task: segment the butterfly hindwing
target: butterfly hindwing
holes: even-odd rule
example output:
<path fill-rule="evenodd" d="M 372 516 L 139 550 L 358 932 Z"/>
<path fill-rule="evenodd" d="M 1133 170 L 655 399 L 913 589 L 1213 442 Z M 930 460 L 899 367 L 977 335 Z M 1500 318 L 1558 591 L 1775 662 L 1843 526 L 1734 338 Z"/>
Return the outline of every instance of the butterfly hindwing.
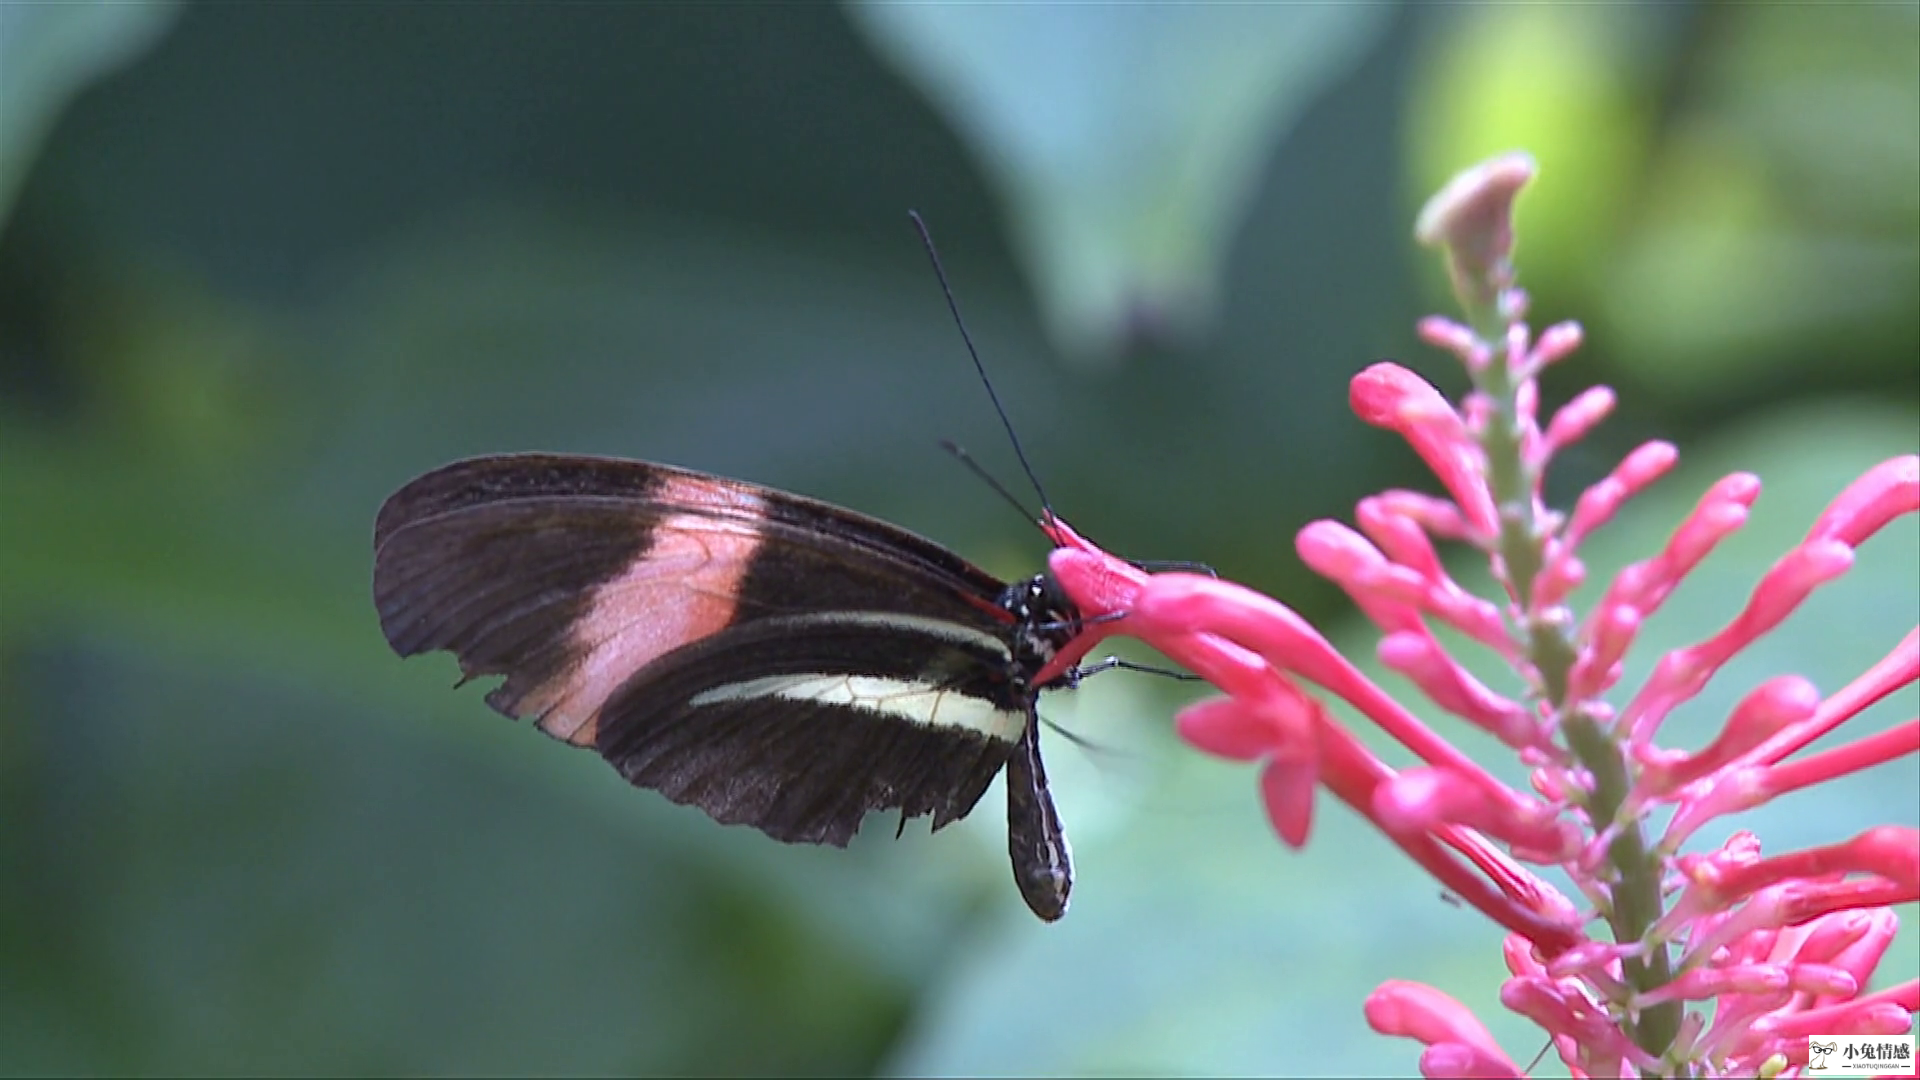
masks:
<path fill-rule="evenodd" d="M 967 814 L 1006 761 L 1027 723 L 1024 692 L 1004 679 L 1008 648 L 996 638 L 958 625 L 882 612 L 827 612 L 752 621 L 668 656 L 620 689 L 604 710 L 598 728 L 600 753 L 631 781 L 703 810 L 720 822 L 752 825 L 783 841 L 846 845 L 868 812 L 897 809 L 906 817 L 931 814 L 936 829 Z"/>

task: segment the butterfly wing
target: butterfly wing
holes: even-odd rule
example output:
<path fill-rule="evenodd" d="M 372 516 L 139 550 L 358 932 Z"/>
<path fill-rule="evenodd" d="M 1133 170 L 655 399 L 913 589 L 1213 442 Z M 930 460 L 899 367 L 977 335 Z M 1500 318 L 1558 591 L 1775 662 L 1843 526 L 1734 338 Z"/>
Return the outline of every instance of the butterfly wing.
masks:
<path fill-rule="evenodd" d="M 1012 748 L 1026 709 L 1006 685 L 1008 615 L 996 604 L 1001 583 L 937 545 L 893 526 L 837 507 L 742 482 L 649 463 L 568 455 L 520 454 L 469 459 L 426 474 L 394 493 L 376 520 L 374 594 L 384 633 L 401 656 L 450 649 L 468 677 L 504 675 L 488 704 L 575 745 L 596 747 L 631 780 L 728 821 L 755 825 L 780 839 L 844 844 L 869 809 L 934 814 L 936 827 L 967 813 Z M 941 721 L 965 713 L 973 725 Z"/>

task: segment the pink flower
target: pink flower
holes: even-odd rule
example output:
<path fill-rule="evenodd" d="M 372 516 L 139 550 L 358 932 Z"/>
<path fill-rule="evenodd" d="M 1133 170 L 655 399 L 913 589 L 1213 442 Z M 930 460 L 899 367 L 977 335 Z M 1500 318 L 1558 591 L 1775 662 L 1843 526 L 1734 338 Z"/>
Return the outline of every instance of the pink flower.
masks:
<path fill-rule="evenodd" d="M 1617 404 L 1604 386 L 1577 395 L 1540 426 L 1537 376 L 1578 349 L 1581 330 L 1567 323 L 1531 337 L 1511 264 L 1511 202 L 1533 173 L 1531 162 L 1515 155 L 1462 174 L 1421 215 L 1420 237 L 1443 247 L 1472 326 L 1430 317 L 1421 336 L 1462 360 L 1474 387 L 1456 407 L 1406 367 L 1376 362 L 1354 377 L 1350 401 L 1360 418 L 1403 436 L 1435 475 L 1446 497 L 1392 490 L 1360 501 L 1355 524 L 1316 521 L 1297 536 L 1300 558 L 1343 589 L 1382 634 L 1377 656 L 1438 708 L 1483 729 L 1533 768 L 1530 790 L 1512 789 L 1438 734 L 1282 603 L 1232 583 L 1185 573 L 1149 574 L 1096 550 L 1055 521 L 1052 569 L 1092 630 L 1049 670 L 1064 670 L 1105 634 L 1124 633 L 1149 643 L 1223 691 L 1180 712 L 1178 733 L 1201 751 L 1260 765 L 1260 791 L 1275 832 L 1292 847 L 1309 841 L 1315 792 L 1323 786 L 1464 900 L 1508 929 L 1502 1004 L 1540 1024 L 1574 1076 L 1775 1074 L 1806 1064 L 1808 1035 L 1905 1033 L 1920 1007 L 1920 981 L 1863 994 L 1898 925 L 1891 906 L 1920 899 L 1920 827 L 1891 823 L 1805 850 L 1764 854 L 1758 837 L 1740 832 L 1714 852 L 1682 852 L 1702 824 L 1920 750 L 1920 720 L 1802 754 L 1889 693 L 1920 679 L 1920 627 L 1851 684 L 1829 695 L 1793 673 L 1766 680 L 1736 705 L 1707 746 L 1680 749 L 1657 742 L 1665 719 L 1821 587 L 1849 571 L 1857 548 L 1895 518 L 1920 510 L 1920 457 L 1904 455 L 1866 470 L 1754 586 L 1743 609 L 1715 635 L 1662 656 L 1642 685 L 1615 693 L 1640 628 L 1720 542 L 1743 525 L 1762 481 L 1738 472 L 1711 486 L 1659 551 L 1619 572 L 1584 616 L 1566 605 L 1586 574 L 1582 543 L 1676 464 L 1679 452 L 1665 441 L 1642 444 L 1562 514 L 1543 504 L 1543 477 L 1558 453 L 1587 435 Z M 1523 1075 L 1468 1009 L 1434 988 L 1389 981 L 1364 1004 L 1374 1029 L 1422 1042 L 1421 1074 L 1434 1077 Z M 1341 699 L 1419 758 L 1418 767 L 1393 770 L 1332 716 L 1322 696 Z M 1453 580 L 1436 552 L 1437 541 L 1473 545 L 1488 559 L 1502 596 L 1483 599 Z M 1508 663 L 1517 689 L 1506 692 L 1475 679 L 1432 631 L 1445 625 Z M 1558 867 L 1577 888 L 1569 898 L 1527 867 Z"/>

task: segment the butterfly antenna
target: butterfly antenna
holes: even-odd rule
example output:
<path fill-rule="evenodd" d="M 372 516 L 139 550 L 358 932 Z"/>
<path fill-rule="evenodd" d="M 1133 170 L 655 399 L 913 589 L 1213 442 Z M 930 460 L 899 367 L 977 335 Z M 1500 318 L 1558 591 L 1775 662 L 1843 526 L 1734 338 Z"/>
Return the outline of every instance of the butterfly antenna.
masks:
<path fill-rule="evenodd" d="M 993 476 L 989 473 L 962 447 L 949 439 L 943 439 L 939 441 L 943 449 L 956 458 L 1009 504 L 1028 522 L 1036 520 L 1035 516 Z"/>
<path fill-rule="evenodd" d="M 1043 511 L 1047 518 L 1053 517 L 1051 505 L 1026 456 L 1009 418 L 992 384 L 964 323 L 954 295 L 927 226 L 917 211 L 909 210 L 909 216 L 920 235 L 961 336 L 978 374 L 987 391 L 1012 445 L 1016 456 L 1040 500 Z"/>

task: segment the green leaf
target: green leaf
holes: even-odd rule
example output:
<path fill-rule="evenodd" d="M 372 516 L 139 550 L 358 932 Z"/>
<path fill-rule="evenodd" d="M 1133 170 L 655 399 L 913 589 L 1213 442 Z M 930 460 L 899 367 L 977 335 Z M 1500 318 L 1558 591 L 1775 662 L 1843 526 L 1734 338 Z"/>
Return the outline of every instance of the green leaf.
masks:
<path fill-rule="evenodd" d="M 1440 889 L 1354 814 L 1322 795 L 1312 840 L 1302 853 L 1288 852 L 1268 828 L 1257 798 L 1254 769 L 1207 760 L 1163 737 L 1164 774 L 1122 826 L 1079 836 L 1080 883 L 1071 915 L 1051 928 L 1010 921 L 974 943 L 891 1066 L 906 1075 L 1154 1073 L 1180 1075 L 1411 1075 L 1418 1048 L 1371 1034 L 1360 1013 L 1364 995 L 1386 979 L 1415 979 L 1443 988 L 1473 1007 L 1512 1055 L 1524 1063 L 1545 1041 L 1536 1028 L 1498 1005 L 1501 933 L 1475 911 L 1441 902 Z M 1661 652 L 1697 640 L 1733 617 L 1766 567 L 1797 542 L 1826 502 L 1864 469 L 1915 447 L 1915 417 L 1910 411 L 1842 402 L 1765 418 L 1688 454 L 1685 466 L 1591 541 L 1588 603 L 1616 568 L 1659 549 L 1675 522 L 1714 479 L 1735 467 L 1756 471 L 1769 485 L 1748 526 L 1709 559 L 1646 628 L 1615 698 L 1630 692 Z M 1700 745 L 1744 692 L 1771 674 L 1799 671 L 1830 693 L 1883 656 L 1913 625 L 1920 602 L 1920 524 L 1911 514 L 1862 547 L 1856 568 L 1738 659 L 1669 725 L 1674 745 Z M 1872 824 L 1913 821 L 1920 781 L 1908 759 L 1782 801 L 1729 824 L 1756 829 L 1769 852 L 1843 839 Z M 1335 638 L 1379 680 L 1466 750 L 1520 782 L 1525 773 L 1486 738 L 1440 716 L 1372 662 L 1373 629 L 1350 624 Z M 1911 716 L 1920 693 L 1910 686 L 1848 727 L 1866 733 Z M 1910 930 L 1882 968 L 1882 986 L 1915 974 Z M 1514 676 L 1457 648 L 1494 687 L 1513 693 Z M 1392 762 L 1406 761 L 1372 731 L 1349 715 L 1348 722 Z M 1464 561 L 1456 572 L 1472 588 L 1486 577 Z M 1092 719 L 1078 728 L 1092 739 L 1106 734 Z M 1164 709 L 1149 686 L 1132 692 Z"/>
<path fill-rule="evenodd" d="M 138 56 L 170 26 L 180 7 L 172 0 L 140 0 L 121 2 L 0 3 L 0 223 L 4 221 L 36 151 L 64 108 L 85 86 Z"/>
<path fill-rule="evenodd" d="M 846 8 L 877 49 L 929 95 L 969 145 L 998 189 L 1054 341 L 1083 356 L 1112 350 L 1141 326 L 1187 332 L 1207 329 L 1218 305 L 1224 254 L 1273 148 L 1321 89 L 1346 72 L 1385 27 L 1390 9 L 1382 5 L 971 5 L 854 3 Z"/>

